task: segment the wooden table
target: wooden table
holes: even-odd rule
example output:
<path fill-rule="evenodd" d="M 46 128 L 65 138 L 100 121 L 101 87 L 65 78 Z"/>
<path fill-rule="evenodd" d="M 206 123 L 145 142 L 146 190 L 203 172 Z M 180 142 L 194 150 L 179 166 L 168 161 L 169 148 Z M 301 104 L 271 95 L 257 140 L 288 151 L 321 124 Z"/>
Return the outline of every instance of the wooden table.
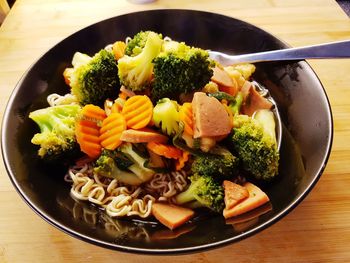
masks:
<path fill-rule="evenodd" d="M 259 234 L 235 244 L 218 249 L 196 254 L 166 257 L 155 256 L 135 255 L 113 251 L 91 245 L 69 236 L 53 227 L 37 216 L 21 199 L 10 182 L 2 162 L 0 170 L 0 262 L 150 262 L 154 263 L 166 260 L 170 262 L 335 262 L 350 262 L 350 130 L 349 126 L 350 114 L 350 60 L 339 60 L 309 61 L 324 85 L 331 103 L 334 117 L 334 136 L 333 149 L 326 170 L 318 183 L 302 204 L 282 220 Z M 181 8 L 207 10 L 235 17 L 254 24 L 272 33 L 293 46 L 313 44 L 350 38 L 350 20 L 337 4 L 331 0 L 201 0 L 196 1 L 178 0 L 159 0 L 151 4 L 137 5 L 124 0 L 17 0 L 0 29 L 0 95 L 1 117 L 10 94 L 20 77 L 31 64 L 53 45 L 76 31 L 90 24 L 116 15 L 139 10 L 161 8 Z"/>

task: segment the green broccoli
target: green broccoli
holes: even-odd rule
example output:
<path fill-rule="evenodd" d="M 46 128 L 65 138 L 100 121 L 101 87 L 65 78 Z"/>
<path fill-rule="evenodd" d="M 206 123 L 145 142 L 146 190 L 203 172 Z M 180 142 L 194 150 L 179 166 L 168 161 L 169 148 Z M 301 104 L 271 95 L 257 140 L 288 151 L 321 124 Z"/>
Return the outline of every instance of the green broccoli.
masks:
<path fill-rule="evenodd" d="M 153 110 L 153 120 L 155 124 L 155 126 L 161 129 L 163 133 L 167 134 L 168 136 L 173 135 L 177 133 L 179 129 L 179 106 L 177 102 L 173 100 L 171 100 L 167 98 L 162 98 L 164 99 L 159 100 Z"/>
<path fill-rule="evenodd" d="M 32 143 L 40 146 L 38 154 L 43 160 L 51 162 L 56 161 L 66 160 L 77 155 L 80 151 L 75 138 L 75 121 L 80 112 L 81 108 L 79 105 L 61 105 L 57 106 L 49 107 L 30 112 L 29 117 L 40 127 L 40 133 L 36 133 L 31 140 Z"/>
<path fill-rule="evenodd" d="M 264 128 L 264 124 L 261 122 L 245 115 L 237 115 L 234 119 L 234 126 L 233 131 L 229 138 L 232 148 L 238 155 L 243 165 L 243 168 L 252 174 L 256 179 L 270 180 L 278 174 L 279 154 L 277 147 L 276 140 L 267 133 Z"/>
<path fill-rule="evenodd" d="M 159 36 L 159 35 L 153 32 L 149 32 L 144 46 L 142 50 L 139 54 L 135 56 L 131 56 L 125 55 L 119 59 L 118 64 L 118 71 L 120 82 L 128 88 L 134 91 L 138 91 L 143 90 L 150 85 L 152 79 L 153 69 L 153 65 L 152 61 L 160 52 L 163 40 Z"/>
<path fill-rule="evenodd" d="M 72 63 L 74 68 L 70 72 L 68 77 L 70 81 L 70 85 L 72 89 L 72 94 L 76 96 L 81 105 L 92 104 L 100 106 L 103 106 L 105 100 L 109 98 L 113 99 L 117 97 L 120 87 L 117 64 L 112 53 L 106 50 L 102 49 L 92 57 L 88 56 L 88 55 L 77 52 L 73 57 Z"/>
<path fill-rule="evenodd" d="M 154 68 L 154 79 L 151 92 L 152 99 L 155 101 L 165 97 L 177 100 L 180 94 L 188 94 L 195 91 L 201 90 L 210 80 L 213 74 L 212 66 L 212 61 L 209 59 L 208 52 L 202 49 L 188 46 L 182 42 L 181 43 L 174 41 L 164 41 L 162 52 L 153 60 Z"/>
<path fill-rule="evenodd" d="M 241 107 L 243 102 L 243 96 L 242 92 L 238 92 L 236 96 L 235 95 L 235 100 L 234 102 L 230 102 L 228 106 L 228 107 L 232 112 L 234 116 L 239 114 L 240 112 Z"/>
<path fill-rule="evenodd" d="M 125 143 L 116 150 L 115 151 L 103 150 L 100 157 L 97 160 L 95 165 L 94 170 L 98 175 L 114 178 L 121 182 L 132 185 L 139 185 L 151 179 L 155 173 L 155 171 L 151 169 L 145 167 L 145 165 L 148 161 L 148 159 L 142 156 L 134 150 L 131 143 Z"/>
<path fill-rule="evenodd" d="M 199 206 L 206 207 L 216 212 L 221 212 L 224 207 L 224 189 L 213 177 L 205 175 L 195 174 L 189 177 L 191 182 L 189 186 L 185 191 L 178 194 L 175 198 L 175 202 L 180 205 L 187 204 L 191 206 L 195 202 L 197 207 Z"/>
<path fill-rule="evenodd" d="M 243 101 L 243 95 L 241 91 L 240 91 L 235 95 L 237 96 L 233 96 L 225 92 L 220 91 L 216 91 L 218 92 L 208 93 L 208 96 L 213 97 L 214 97 L 220 101 L 224 99 L 228 102 L 228 108 L 232 111 L 233 115 L 235 115 L 239 114 Z"/>
<path fill-rule="evenodd" d="M 197 174 L 210 176 L 220 181 L 231 178 L 238 174 L 239 164 L 239 159 L 232 154 L 231 152 L 224 148 L 217 146 L 208 153 L 195 156 L 191 168 L 192 174 Z"/>
<path fill-rule="evenodd" d="M 114 179 L 116 179 L 121 182 L 131 185 L 139 185 L 143 182 L 142 181 L 137 175 L 130 171 L 120 169 L 117 164 L 118 163 L 115 158 L 114 152 L 113 151 L 103 150 L 99 158 L 96 160 L 94 168 L 94 172 L 99 175 L 102 176 Z"/>
<path fill-rule="evenodd" d="M 233 96 L 225 92 L 219 91 L 215 92 L 206 94 L 210 97 L 213 97 L 219 100 L 219 101 L 224 100 L 225 100 L 230 103 L 234 103 L 236 102 L 236 98 Z"/>
<path fill-rule="evenodd" d="M 129 56 L 135 56 L 141 53 L 146 43 L 148 36 L 152 31 L 142 31 L 138 33 L 128 42 L 127 43 L 125 51 L 125 54 Z M 161 39 L 163 38 L 161 34 L 158 34 L 158 35 Z"/>

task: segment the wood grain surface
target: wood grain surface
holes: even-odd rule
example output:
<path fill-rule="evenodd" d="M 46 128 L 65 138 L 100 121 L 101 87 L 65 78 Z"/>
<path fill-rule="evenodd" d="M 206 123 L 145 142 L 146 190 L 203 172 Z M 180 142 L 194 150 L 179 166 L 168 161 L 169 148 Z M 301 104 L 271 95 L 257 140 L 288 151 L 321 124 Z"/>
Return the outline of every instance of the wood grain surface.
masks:
<path fill-rule="evenodd" d="M 12 186 L 2 162 L 0 168 L 0 262 L 131 262 L 154 263 L 167 261 L 172 262 L 326 262 L 350 262 L 350 130 L 349 126 L 350 112 L 350 59 L 309 61 L 326 89 L 332 108 L 334 120 L 334 137 L 332 153 L 324 173 L 314 189 L 301 204 L 282 220 L 260 233 L 242 241 L 222 248 L 189 255 L 167 256 L 134 255 L 100 248 L 71 237 L 51 226 L 34 213 L 23 201 Z M 159 0 L 147 5 L 137 5 L 124 0 L 17 0 L 0 29 L 0 113 L 2 118 L 7 101 L 16 84 L 27 68 L 52 46 L 69 35 L 86 26 L 104 19 L 133 11 L 163 8 L 181 8 L 211 11 L 238 18 L 256 25 L 273 34 L 293 46 L 298 46 L 340 40 L 350 39 L 350 20 L 334 0 L 204 0 L 200 1 L 174 0 Z"/>

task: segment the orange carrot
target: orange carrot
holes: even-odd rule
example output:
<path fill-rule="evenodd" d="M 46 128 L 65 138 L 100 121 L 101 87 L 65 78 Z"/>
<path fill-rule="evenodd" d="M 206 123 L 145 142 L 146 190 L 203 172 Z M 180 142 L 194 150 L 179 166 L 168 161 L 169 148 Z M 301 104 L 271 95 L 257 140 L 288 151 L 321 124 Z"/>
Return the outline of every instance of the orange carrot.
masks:
<path fill-rule="evenodd" d="M 120 139 L 123 141 L 133 143 L 145 143 L 149 142 L 164 143 L 168 140 L 168 137 L 155 131 L 151 129 L 144 128 L 142 129 L 136 130 L 130 129 L 123 131 Z"/>
<path fill-rule="evenodd" d="M 101 151 L 101 147 L 99 139 L 99 127 L 95 124 L 96 125 L 91 125 L 92 121 L 80 120 L 76 122 L 75 129 L 75 133 L 77 141 L 80 146 L 81 151 L 85 153 L 91 158 L 95 159 L 96 158 L 100 155 Z"/>
<path fill-rule="evenodd" d="M 120 98 L 124 100 L 128 99 L 127 98 L 127 95 L 125 93 L 121 92 L 120 92 L 118 96 Z"/>
<path fill-rule="evenodd" d="M 118 60 L 122 57 L 124 56 L 125 52 L 126 45 L 125 42 L 121 41 L 118 41 L 113 44 L 112 49 L 115 59 Z"/>
<path fill-rule="evenodd" d="M 174 229 L 180 226 L 185 223 L 191 218 L 194 216 L 194 212 L 190 209 L 170 204 L 160 203 L 154 203 L 152 206 L 152 213 L 154 217 L 158 220 L 164 225 L 170 229 Z"/>
<path fill-rule="evenodd" d="M 186 102 L 180 107 L 179 114 L 180 122 L 181 120 L 184 124 L 184 132 L 188 134 L 193 136 L 194 132 L 193 131 L 193 119 L 192 104 L 188 102 Z"/>
<path fill-rule="evenodd" d="M 74 70 L 73 68 L 66 68 L 63 73 L 63 76 L 66 84 L 69 85 L 70 85 L 70 77 L 72 73 Z"/>
<path fill-rule="evenodd" d="M 83 107 L 81 112 L 82 118 L 82 119 L 89 120 L 93 122 L 97 123 L 104 120 L 106 118 L 106 114 L 104 110 L 99 107 L 92 104 L 88 104 Z"/>
<path fill-rule="evenodd" d="M 114 150 L 123 142 L 120 139 L 122 133 L 126 128 L 126 123 L 124 117 L 119 113 L 111 113 L 108 117 L 103 120 L 102 125 L 100 131 L 100 143 L 105 149 Z"/>
<path fill-rule="evenodd" d="M 151 101 L 148 96 L 142 95 L 136 95 L 131 97 L 130 97 L 125 103 L 122 110 L 122 114 L 124 115 L 126 121 L 127 127 L 131 128 L 132 129 L 140 129 L 146 127 L 150 122 L 152 118 L 153 110 L 153 105 Z"/>
<path fill-rule="evenodd" d="M 174 146 L 164 144 L 162 143 L 150 142 L 147 144 L 147 148 L 151 151 L 161 156 L 163 156 L 169 159 L 179 159 L 182 155 L 182 151 Z"/>
<path fill-rule="evenodd" d="M 251 183 L 248 182 L 243 185 L 247 188 L 247 189 L 249 193 L 249 197 L 245 199 L 236 205 L 229 209 L 224 208 L 223 213 L 223 215 L 226 219 L 231 217 L 240 215 L 252 210 L 268 202 L 269 200 L 268 196 L 258 187 Z"/>
<path fill-rule="evenodd" d="M 82 152 L 86 153 L 89 157 L 94 159 L 98 157 L 101 153 L 101 148 L 99 136 L 100 134 L 100 128 L 98 125 L 98 123 L 103 121 L 106 116 L 104 110 L 92 104 L 88 104 L 83 107 L 81 114 L 81 119 L 76 122 L 75 128 L 75 132 L 76 138 Z"/>
<path fill-rule="evenodd" d="M 177 171 L 181 170 L 185 165 L 185 164 L 189 159 L 189 152 L 185 151 L 183 151 L 181 157 L 178 159 L 177 160 L 175 167 Z"/>

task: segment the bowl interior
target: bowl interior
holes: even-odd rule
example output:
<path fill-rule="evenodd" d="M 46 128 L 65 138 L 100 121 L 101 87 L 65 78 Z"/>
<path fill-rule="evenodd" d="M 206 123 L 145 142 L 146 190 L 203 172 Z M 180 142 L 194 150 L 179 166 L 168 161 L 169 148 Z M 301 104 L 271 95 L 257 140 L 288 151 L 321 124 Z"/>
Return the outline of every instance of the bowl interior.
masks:
<path fill-rule="evenodd" d="M 261 230 L 280 219 L 301 201 L 317 181 L 327 163 L 332 141 L 332 118 L 329 103 L 325 92 L 316 75 L 305 61 L 295 62 L 280 62 L 256 64 L 257 68 L 254 79 L 267 88 L 277 103 L 282 122 L 281 160 L 279 177 L 271 185 L 261 185 L 270 197 L 273 209 L 269 212 L 242 222 L 226 223 L 222 216 L 214 215 L 200 215 L 193 222 L 174 231 L 170 231 L 151 220 L 147 221 L 109 218 L 99 209 L 86 203 L 73 200 L 69 195 L 70 185 L 63 180 L 66 170 L 64 166 L 56 167 L 44 166 L 36 157 L 36 148 L 30 142 L 33 134 L 37 132 L 37 127 L 28 117 L 29 112 L 47 106 L 46 96 L 51 93 L 65 94 L 69 91 L 63 80 L 62 73 L 65 67 L 69 66 L 74 52 L 79 51 L 91 55 L 117 40 L 122 40 L 142 30 L 153 30 L 171 38 L 202 48 L 237 54 L 285 48 L 285 44 L 266 32 L 245 22 L 217 14 L 188 10 L 154 10 L 123 15 L 103 21 L 88 27 L 70 36 L 52 48 L 31 67 L 19 82 L 10 99 L 3 119 L 2 136 L 2 148 L 5 164 L 12 182 L 25 201 L 41 216 L 50 223 L 62 230 L 80 239 L 110 248 L 132 252 L 155 253 L 185 252 L 214 247 L 242 239 Z"/>

